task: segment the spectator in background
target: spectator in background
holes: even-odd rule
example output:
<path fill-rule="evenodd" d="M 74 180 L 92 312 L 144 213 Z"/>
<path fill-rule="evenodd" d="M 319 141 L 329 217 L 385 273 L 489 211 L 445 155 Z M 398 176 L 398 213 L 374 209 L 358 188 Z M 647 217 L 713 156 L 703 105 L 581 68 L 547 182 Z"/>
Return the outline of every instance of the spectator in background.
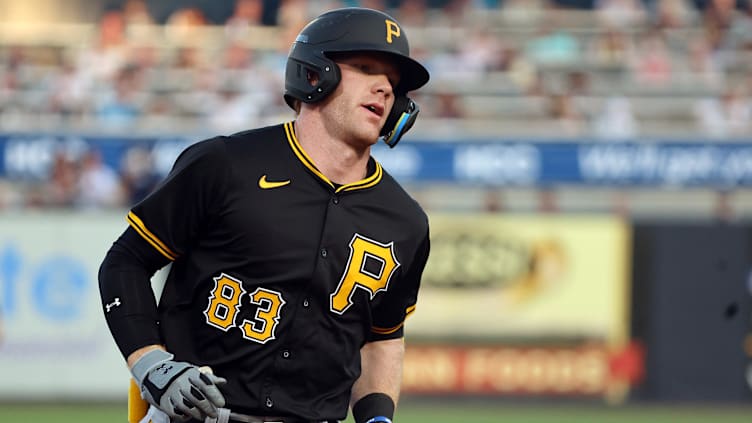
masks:
<path fill-rule="evenodd" d="M 145 131 L 151 133 L 168 133 L 175 132 L 175 120 L 178 114 L 178 110 L 173 101 L 171 96 L 165 93 L 160 92 L 156 92 L 150 95 L 139 120 L 139 127 Z"/>
<path fill-rule="evenodd" d="M 724 86 L 725 82 L 725 73 L 723 66 L 720 62 L 718 55 L 714 54 L 707 40 L 703 36 L 698 36 L 687 41 L 687 51 L 683 58 L 686 63 L 684 65 L 685 72 L 677 76 L 685 86 L 706 89 L 717 90 Z"/>
<path fill-rule="evenodd" d="M 561 137 L 575 137 L 580 136 L 584 133 L 586 125 L 586 120 L 581 111 L 577 108 L 570 92 L 558 92 L 552 93 L 547 96 L 547 114 L 553 125 L 552 129 L 554 134 Z"/>
<path fill-rule="evenodd" d="M 580 44 L 577 38 L 566 29 L 560 26 L 559 17 L 555 8 L 548 11 L 543 22 L 540 23 L 538 29 L 539 33 L 526 43 L 525 52 L 526 56 L 535 63 L 541 65 L 555 65 L 575 63 L 580 58 L 581 48 Z"/>
<path fill-rule="evenodd" d="M 278 45 L 286 51 L 295 40 L 299 32 L 309 20 L 308 4 L 306 0 L 281 0 L 278 12 L 277 19 L 281 35 Z"/>
<path fill-rule="evenodd" d="M 747 0 L 745 6 L 734 15 L 730 23 L 729 27 L 721 41 L 721 45 L 724 55 L 722 59 L 725 66 L 729 68 L 734 68 L 749 69 L 752 64 L 752 1 Z"/>
<path fill-rule="evenodd" d="M 59 72 L 49 75 L 48 90 L 47 111 L 59 114 L 64 120 L 81 119 L 83 115 L 91 106 L 92 99 L 90 94 L 93 89 L 93 83 L 92 79 L 84 77 L 78 70 L 73 63 L 67 61 L 60 66 Z"/>
<path fill-rule="evenodd" d="M 209 22 L 204 13 L 199 7 L 183 7 L 172 12 L 168 17 L 165 24 L 165 28 L 166 32 L 170 37 L 188 42 L 198 42 L 198 39 L 194 39 L 197 33 L 193 30 L 206 26 Z"/>
<path fill-rule="evenodd" d="M 488 6 L 471 0 L 446 0 L 440 9 L 441 11 L 441 16 L 446 19 L 446 25 L 455 28 L 466 28 L 473 15 L 470 13 L 475 9 L 482 9 Z"/>
<path fill-rule="evenodd" d="M 703 135 L 718 138 L 735 137 L 752 135 L 752 105 L 748 93 L 737 87 L 730 87 L 718 97 L 706 98 L 697 101 L 694 110 L 697 123 Z"/>
<path fill-rule="evenodd" d="M 746 1 L 739 11 L 732 16 L 728 31 L 724 40 L 724 48 L 731 50 L 735 50 L 752 51 L 752 1 Z"/>
<path fill-rule="evenodd" d="M 123 204 L 123 195 L 119 175 L 110 167 L 103 162 L 100 152 L 94 148 L 84 153 L 81 161 L 75 205 L 82 209 L 102 209 L 118 207 Z"/>
<path fill-rule="evenodd" d="M 630 55 L 634 54 L 630 38 L 625 32 L 619 29 L 611 28 L 598 33 L 593 38 L 588 46 L 588 58 L 593 61 L 596 65 L 611 68 L 620 68 L 628 66 Z"/>
<path fill-rule="evenodd" d="M 54 157 L 49 179 L 46 181 L 42 191 L 29 197 L 32 206 L 37 206 L 59 208 L 66 208 L 73 207 L 78 196 L 79 182 L 79 170 L 75 162 L 75 158 L 63 151 L 57 151 Z"/>
<path fill-rule="evenodd" d="M 594 6 L 595 13 L 604 27 L 618 30 L 622 30 L 632 28 L 646 20 L 646 14 L 641 0 L 596 0 Z"/>
<path fill-rule="evenodd" d="M 505 52 L 499 39 L 493 36 L 487 28 L 472 30 L 467 42 L 438 49 L 427 60 L 430 69 L 437 75 L 437 80 L 452 81 L 454 85 L 466 82 L 482 82 L 489 72 L 501 70 L 505 64 Z"/>
<path fill-rule="evenodd" d="M 703 20 L 705 25 L 717 28 L 722 34 L 731 26 L 736 10 L 736 0 L 710 0 L 705 2 L 704 10 L 702 12 Z"/>
<path fill-rule="evenodd" d="M 545 14 L 546 7 L 548 4 L 548 0 L 503 0 L 501 5 L 504 17 L 511 25 L 535 25 Z"/>
<path fill-rule="evenodd" d="M 216 93 L 216 87 L 218 86 L 217 73 L 202 50 L 195 46 L 184 46 L 176 50 L 174 57 L 170 57 L 164 73 L 167 79 L 162 85 L 170 88 L 171 99 L 174 105 L 176 113 L 180 118 L 193 119 L 201 119 L 207 112 Z"/>
<path fill-rule="evenodd" d="M 25 60 L 23 48 L 19 46 L 9 46 L 6 51 L 4 57 L 0 56 L 4 59 L 2 64 L 5 66 L 0 67 L 0 112 L 7 110 L 12 106 L 17 97 L 17 93 L 21 88 L 20 69 Z"/>
<path fill-rule="evenodd" d="M 176 53 L 170 65 L 175 71 L 185 71 L 192 72 L 202 67 L 205 63 L 201 50 L 195 46 L 182 46 L 176 49 Z"/>
<path fill-rule="evenodd" d="M 98 122 L 105 128 L 111 128 L 122 129 L 130 127 L 135 124 L 141 113 L 143 106 L 145 103 L 144 99 L 139 97 L 140 91 L 140 84 L 139 80 L 140 76 L 139 70 L 134 66 L 127 66 L 119 71 L 110 90 L 104 92 L 98 100 L 96 115 Z"/>
<path fill-rule="evenodd" d="M 222 53 L 221 62 L 213 71 L 216 75 L 217 82 L 220 86 L 223 84 L 234 84 L 242 91 L 250 93 L 256 91 L 271 91 L 266 83 L 271 82 L 268 77 L 262 69 L 256 69 L 255 56 L 255 52 L 249 48 L 237 42 L 231 42 L 226 45 Z"/>
<path fill-rule="evenodd" d="M 217 87 L 213 93 L 212 106 L 206 109 L 206 117 L 211 128 L 220 132 L 232 132 L 257 123 L 264 111 L 272 109 L 281 85 L 277 82 L 279 78 L 274 77 L 267 71 L 256 65 L 254 51 L 238 43 L 231 43 L 226 46 L 220 65 L 212 70 Z"/>
<path fill-rule="evenodd" d="M 462 96 L 453 91 L 445 90 L 440 92 L 436 93 L 435 99 L 436 105 L 436 113 L 434 117 L 450 119 L 461 119 L 465 117 L 465 113 L 462 104 Z"/>
<path fill-rule="evenodd" d="M 705 36 L 714 52 L 722 52 L 724 47 L 724 41 L 726 40 L 736 14 L 736 0 L 711 0 L 706 3 L 702 11 L 701 20 L 702 25 L 705 31 Z"/>
<path fill-rule="evenodd" d="M 500 38 L 491 32 L 489 28 L 485 27 L 468 29 L 467 41 L 460 44 L 457 60 L 461 67 L 471 72 L 475 73 L 478 79 L 483 78 L 488 72 L 500 70 L 501 69 L 504 56 L 504 47 Z"/>
<path fill-rule="evenodd" d="M 566 73 L 566 83 L 570 94 L 574 97 L 587 97 L 591 95 L 591 75 L 587 71 L 576 69 Z"/>
<path fill-rule="evenodd" d="M 593 126 L 593 134 L 599 138 L 609 140 L 629 140 L 635 138 L 638 134 L 638 123 L 634 115 L 630 100 L 626 97 L 618 95 L 614 95 L 607 98 L 603 107 L 595 116 Z"/>
<path fill-rule="evenodd" d="M 388 10 L 389 8 L 386 0 L 358 0 L 356 5 L 349 5 L 352 6 L 356 6 L 378 10 Z"/>
<path fill-rule="evenodd" d="M 182 30 L 190 31 L 192 28 L 204 26 L 209 24 L 209 22 L 201 8 L 197 7 L 185 6 L 187 7 L 178 8 L 170 14 L 165 23 L 167 27 L 173 28 L 179 31 Z"/>
<path fill-rule="evenodd" d="M 632 77 L 635 82 L 645 87 L 658 87 L 665 86 L 670 80 L 672 76 L 672 64 L 665 38 L 663 32 L 657 29 L 653 30 L 641 36 L 636 49 L 635 49 L 630 61 Z"/>
<path fill-rule="evenodd" d="M 259 104 L 254 101 L 251 96 L 244 93 L 232 82 L 224 82 L 217 92 L 216 99 L 208 110 L 206 120 L 209 126 L 215 131 L 227 134 L 240 131 L 245 127 L 249 125 L 257 125 L 263 104 Z"/>
<path fill-rule="evenodd" d="M 77 70 L 82 73 L 81 78 L 92 78 L 95 83 L 108 83 L 127 62 L 129 53 L 126 35 L 126 22 L 122 11 L 112 10 L 105 13 L 101 18 L 97 27 L 98 32 L 93 43 L 81 50 L 75 65 Z"/>
<path fill-rule="evenodd" d="M 225 32 L 228 38 L 232 40 L 238 40 L 248 35 L 248 31 L 250 27 L 262 25 L 264 10 L 264 5 L 262 0 L 236 0 L 234 5 L 233 14 L 224 22 Z"/>
<path fill-rule="evenodd" d="M 180 117 L 188 119 L 202 120 L 210 113 L 219 91 L 220 83 L 217 78 L 216 72 L 211 69 L 201 67 L 192 71 L 187 77 L 185 86 L 182 86 L 183 89 L 172 96 L 176 107 L 176 111 Z"/>
<path fill-rule="evenodd" d="M 658 0 L 660 1 L 647 3 L 652 8 L 651 15 L 651 20 L 654 25 L 661 29 L 670 29 L 683 28 L 687 27 L 693 23 L 697 13 L 696 9 L 692 6 L 688 0 Z"/>
<path fill-rule="evenodd" d="M 412 0 L 408 1 L 402 1 L 399 5 L 395 14 L 395 18 L 405 26 L 410 27 L 410 26 L 419 27 L 425 26 L 427 23 L 428 13 L 428 6 L 425 0 Z"/>
<path fill-rule="evenodd" d="M 539 95 L 542 91 L 542 77 L 540 72 L 536 65 L 521 51 L 516 47 L 510 46 L 505 49 L 501 68 L 515 87 L 524 95 Z"/>
<path fill-rule="evenodd" d="M 120 176 L 122 182 L 124 202 L 126 206 L 132 206 L 147 196 L 156 186 L 161 179 L 157 173 L 155 167 L 153 157 L 150 151 L 143 147 L 137 146 L 127 150 L 121 161 Z"/>
<path fill-rule="evenodd" d="M 127 26 L 136 25 L 153 25 L 156 23 L 148 8 L 145 0 L 126 0 L 123 6 L 123 12 L 125 20 Z"/>

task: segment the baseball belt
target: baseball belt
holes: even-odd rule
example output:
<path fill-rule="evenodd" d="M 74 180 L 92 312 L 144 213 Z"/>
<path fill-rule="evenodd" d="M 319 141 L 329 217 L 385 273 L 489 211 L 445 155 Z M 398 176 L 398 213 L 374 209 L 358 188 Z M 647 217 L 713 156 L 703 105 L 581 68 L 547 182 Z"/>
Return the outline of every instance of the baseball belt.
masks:
<path fill-rule="evenodd" d="M 318 421 L 313 421 L 290 417 L 280 417 L 258 416 L 247 415 L 233 412 L 226 408 L 218 408 L 218 418 L 206 418 L 204 423 L 228 423 L 232 422 L 251 423 L 340 423 L 337 421 L 332 420 Z"/>

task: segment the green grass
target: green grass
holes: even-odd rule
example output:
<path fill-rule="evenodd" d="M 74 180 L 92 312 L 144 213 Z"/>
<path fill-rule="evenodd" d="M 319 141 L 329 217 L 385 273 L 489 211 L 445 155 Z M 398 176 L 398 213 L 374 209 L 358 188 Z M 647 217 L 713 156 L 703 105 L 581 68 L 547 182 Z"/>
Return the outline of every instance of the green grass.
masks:
<path fill-rule="evenodd" d="M 532 404 L 516 405 L 507 401 L 503 403 L 479 402 L 464 403 L 454 400 L 449 402 L 403 401 L 395 419 L 395 423 L 636 423 L 752 423 L 752 407 L 730 406 L 640 406 L 611 407 L 587 405 L 541 405 Z M 87 405 L 82 404 L 56 405 L 28 404 L 0 404 L 0 423 L 34 423 L 38 422 L 73 423 L 85 423 L 126 422 L 125 405 L 117 404 L 104 405 L 100 404 Z"/>

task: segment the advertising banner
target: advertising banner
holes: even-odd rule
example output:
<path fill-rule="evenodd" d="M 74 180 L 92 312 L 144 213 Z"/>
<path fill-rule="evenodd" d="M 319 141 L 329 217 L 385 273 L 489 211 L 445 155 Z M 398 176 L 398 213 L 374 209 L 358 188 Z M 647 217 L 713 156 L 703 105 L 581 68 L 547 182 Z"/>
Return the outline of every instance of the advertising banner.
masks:
<path fill-rule="evenodd" d="M 0 218 L 0 309 L 4 336 L 0 344 L 0 399 L 62 399 L 86 397 L 125 398 L 129 379 L 127 368 L 108 332 L 99 300 L 97 276 L 98 268 L 109 246 L 126 227 L 123 215 L 39 213 L 3 214 Z"/>
<path fill-rule="evenodd" d="M 495 346 L 468 346 L 446 345 L 417 346 L 410 344 L 407 349 L 403 387 L 403 391 L 417 394 L 430 393 L 457 393 L 491 395 L 495 394 L 582 395 L 602 395 L 607 389 L 610 379 L 609 352 L 601 345 L 578 346 L 574 348 L 552 347 L 535 347 L 519 348 Z"/>
<path fill-rule="evenodd" d="M 518 341 L 547 339 L 564 341 L 589 340 L 617 343 L 625 342 L 628 334 L 629 227 L 615 216 L 528 216 L 493 214 L 432 214 L 430 219 L 431 229 L 431 256 L 423 276 L 422 286 L 416 310 L 406 323 L 408 334 L 416 337 L 439 338 L 449 336 L 455 338 Z"/>
<path fill-rule="evenodd" d="M 406 323 L 407 349 L 403 391 L 418 394 L 471 394 L 494 395 L 597 396 L 616 402 L 624 399 L 628 387 L 642 372 L 641 346 L 632 344 L 629 338 L 629 270 L 631 242 L 629 225 L 612 216 L 562 215 L 526 216 L 499 214 L 432 214 L 430 218 L 432 246 L 430 259 L 424 273 L 417 308 Z"/>
<path fill-rule="evenodd" d="M 394 177 L 403 182 L 478 184 L 492 186 L 535 186 L 566 185 L 675 187 L 690 186 L 713 187 L 752 186 L 752 142 L 710 143 L 702 140 L 625 142 L 608 142 L 584 139 L 576 143 L 553 140 L 532 142 L 509 139 L 499 139 L 482 141 L 457 139 L 451 142 L 412 139 L 400 144 L 400 148 L 390 149 L 381 143 L 375 146 L 373 154 Z M 180 151 L 190 144 L 199 141 L 201 137 L 189 138 L 177 136 L 141 137 L 120 137 L 69 135 L 0 134 L 0 178 L 29 181 L 47 178 L 57 155 L 75 159 L 88 150 L 96 150 L 106 164 L 115 169 L 120 169 L 124 158 L 131 150 L 140 149 L 151 154 L 157 175 L 165 175 Z"/>

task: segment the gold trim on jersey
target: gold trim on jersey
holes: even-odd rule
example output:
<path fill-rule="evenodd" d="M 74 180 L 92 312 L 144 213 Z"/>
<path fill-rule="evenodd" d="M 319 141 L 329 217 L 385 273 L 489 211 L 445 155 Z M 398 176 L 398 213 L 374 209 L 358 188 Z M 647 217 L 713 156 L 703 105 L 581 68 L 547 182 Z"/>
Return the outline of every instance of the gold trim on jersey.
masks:
<path fill-rule="evenodd" d="M 374 333 L 384 335 L 393 333 L 400 329 L 404 325 L 404 321 L 397 326 L 390 328 L 371 327 L 371 331 Z M 406 318 L 410 316 L 416 309 L 416 305 L 413 305 L 406 308 Z"/>
<path fill-rule="evenodd" d="M 406 317 L 410 315 L 415 311 L 416 307 L 416 305 L 413 305 L 406 308 Z"/>
<path fill-rule="evenodd" d="M 127 215 L 126 219 L 131 226 L 150 244 L 160 253 L 170 260 L 173 261 L 179 256 L 168 248 L 161 240 L 148 230 L 140 218 L 131 211 Z"/>
<path fill-rule="evenodd" d="M 391 334 L 399 330 L 404 324 L 404 322 L 403 322 L 398 325 L 394 327 L 390 328 L 373 327 L 371 328 L 371 332 L 378 334 L 385 335 Z"/>
<path fill-rule="evenodd" d="M 312 160 L 300 145 L 295 134 L 294 121 L 284 123 L 284 126 L 288 142 L 291 148 L 300 161 L 317 176 L 333 188 L 335 187 L 334 183 L 327 178 L 324 174 L 320 172 Z M 380 164 L 374 160 L 375 164 L 375 171 L 364 179 L 359 181 L 341 186 L 334 191 L 338 193 L 345 191 L 350 191 L 368 188 L 377 184 L 383 178 L 383 170 Z"/>

